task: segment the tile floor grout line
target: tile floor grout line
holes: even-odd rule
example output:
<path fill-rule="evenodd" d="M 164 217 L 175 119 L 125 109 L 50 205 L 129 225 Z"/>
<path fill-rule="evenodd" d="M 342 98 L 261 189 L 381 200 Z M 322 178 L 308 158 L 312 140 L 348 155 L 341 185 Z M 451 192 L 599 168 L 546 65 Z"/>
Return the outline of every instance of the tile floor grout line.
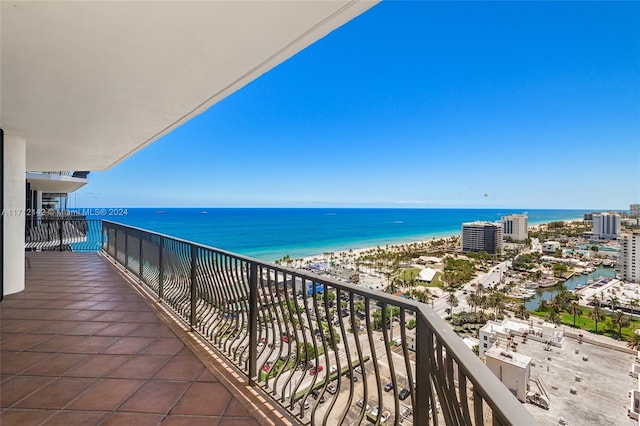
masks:
<path fill-rule="evenodd" d="M 214 366 L 209 358 L 213 358 L 218 364 L 224 364 L 228 373 L 233 375 L 236 381 L 240 381 L 241 376 L 234 366 L 228 366 L 226 362 L 212 351 L 218 351 L 206 342 L 202 342 L 202 338 L 196 333 L 191 332 L 182 319 L 165 307 L 163 303 L 158 303 L 152 293 L 137 282 L 137 278 L 132 277 L 128 271 L 122 268 L 109 255 L 98 253 L 104 262 L 118 271 L 128 285 L 146 301 L 149 305 L 183 343 L 190 346 L 192 351 L 208 369 L 213 369 L 227 390 L 232 389 L 243 396 L 243 404 L 250 414 L 260 416 L 262 421 L 266 421 L 273 425 L 273 420 L 267 417 L 256 403 L 249 401 L 243 391 L 252 393 L 254 397 L 259 399 L 263 405 L 267 405 L 272 413 L 278 413 L 280 421 L 284 424 L 298 424 L 286 419 L 286 414 L 282 412 L 255 389 L 251 387 L 241 388 L 232 381 L 218 366 Z M 185 337 L 181 337 L 173 328 L 181 330 Z M 201 351 L 206 351 L 207 355 L 206 359 Z"/>

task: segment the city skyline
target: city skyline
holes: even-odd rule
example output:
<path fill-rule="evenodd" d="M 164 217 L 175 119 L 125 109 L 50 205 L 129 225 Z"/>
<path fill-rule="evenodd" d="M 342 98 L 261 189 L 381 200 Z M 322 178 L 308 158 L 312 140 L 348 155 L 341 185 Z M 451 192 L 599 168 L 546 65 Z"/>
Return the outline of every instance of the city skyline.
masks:
<path fill-rule="evenodd" d="M 640 36 L 637 23 L 640 7 L 637 3 L 437 3 L 383 2 L 257 79 L 170 134 L 106 172 L 92 172 L 87 185 L 70 198 L 70 206 L 177 207 L 341 207 L 629 209 L 629 204 L 640 200 L 640 83 Z"/>

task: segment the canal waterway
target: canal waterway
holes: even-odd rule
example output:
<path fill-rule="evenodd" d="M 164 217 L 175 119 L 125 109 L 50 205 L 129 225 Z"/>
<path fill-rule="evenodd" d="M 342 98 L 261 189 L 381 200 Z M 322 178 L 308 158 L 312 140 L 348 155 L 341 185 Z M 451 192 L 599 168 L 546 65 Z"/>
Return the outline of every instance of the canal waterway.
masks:
<path fill-rule="evenodd" d="M 525 305 L 528 310 L 536 310 L 541 300 L 549 300 L 556 296 L 563 288 L 569 290 L 574 290 L 577 285 L 585 285 L 590 279 L 595 281 L 602 277 L 615 277 L 615 271 L 613 267 L 598 266 L 595 271 L 586 275 L 575 275 L 563 283 L 553 287 L 541 288 L 536 289 L 536 294 L 533 298 L 526 301 Z"/>

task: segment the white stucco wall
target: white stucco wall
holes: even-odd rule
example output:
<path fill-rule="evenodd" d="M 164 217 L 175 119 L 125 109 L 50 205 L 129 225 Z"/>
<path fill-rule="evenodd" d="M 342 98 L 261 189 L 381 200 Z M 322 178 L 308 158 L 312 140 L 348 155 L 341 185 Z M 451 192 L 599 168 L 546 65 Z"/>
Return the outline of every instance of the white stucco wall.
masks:
<path fill-rule="evenodd" d="M 2 243 L 4 247 L 4 254 L 2 271 L 4 280 L 4 294 L 7 295 L 23 291 L 25 286 L 25 255 L 24 246 L 25 224 L 25 203 L 26 183 L 25 179 L 26 167 L 26 140 L 5 133 L 4 140 L 4 180 L 3 184 L 4 200 L 4 210 L 2 218 L 4 222 L 4 239 Z"/>

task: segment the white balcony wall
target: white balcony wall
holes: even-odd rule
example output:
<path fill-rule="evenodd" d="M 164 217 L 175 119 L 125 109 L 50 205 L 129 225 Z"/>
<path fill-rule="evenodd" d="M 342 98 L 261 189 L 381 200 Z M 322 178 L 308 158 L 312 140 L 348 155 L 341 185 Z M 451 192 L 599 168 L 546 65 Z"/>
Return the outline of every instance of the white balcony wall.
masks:
<path fill-rule="evenodd" d="M 24 290 L 25 284 L 24 274 L 25 262 L 24 242 L 25 228 L 25 200 L 26 184 L 25 180 L 26 166 L 26 140 L 9 134 L 4 135 L 4 178 L 3 182 L 4 210 L 2 217 L 4 223 L 2 271 L 4 283 L 4 294 L 8 295 Z"/>

